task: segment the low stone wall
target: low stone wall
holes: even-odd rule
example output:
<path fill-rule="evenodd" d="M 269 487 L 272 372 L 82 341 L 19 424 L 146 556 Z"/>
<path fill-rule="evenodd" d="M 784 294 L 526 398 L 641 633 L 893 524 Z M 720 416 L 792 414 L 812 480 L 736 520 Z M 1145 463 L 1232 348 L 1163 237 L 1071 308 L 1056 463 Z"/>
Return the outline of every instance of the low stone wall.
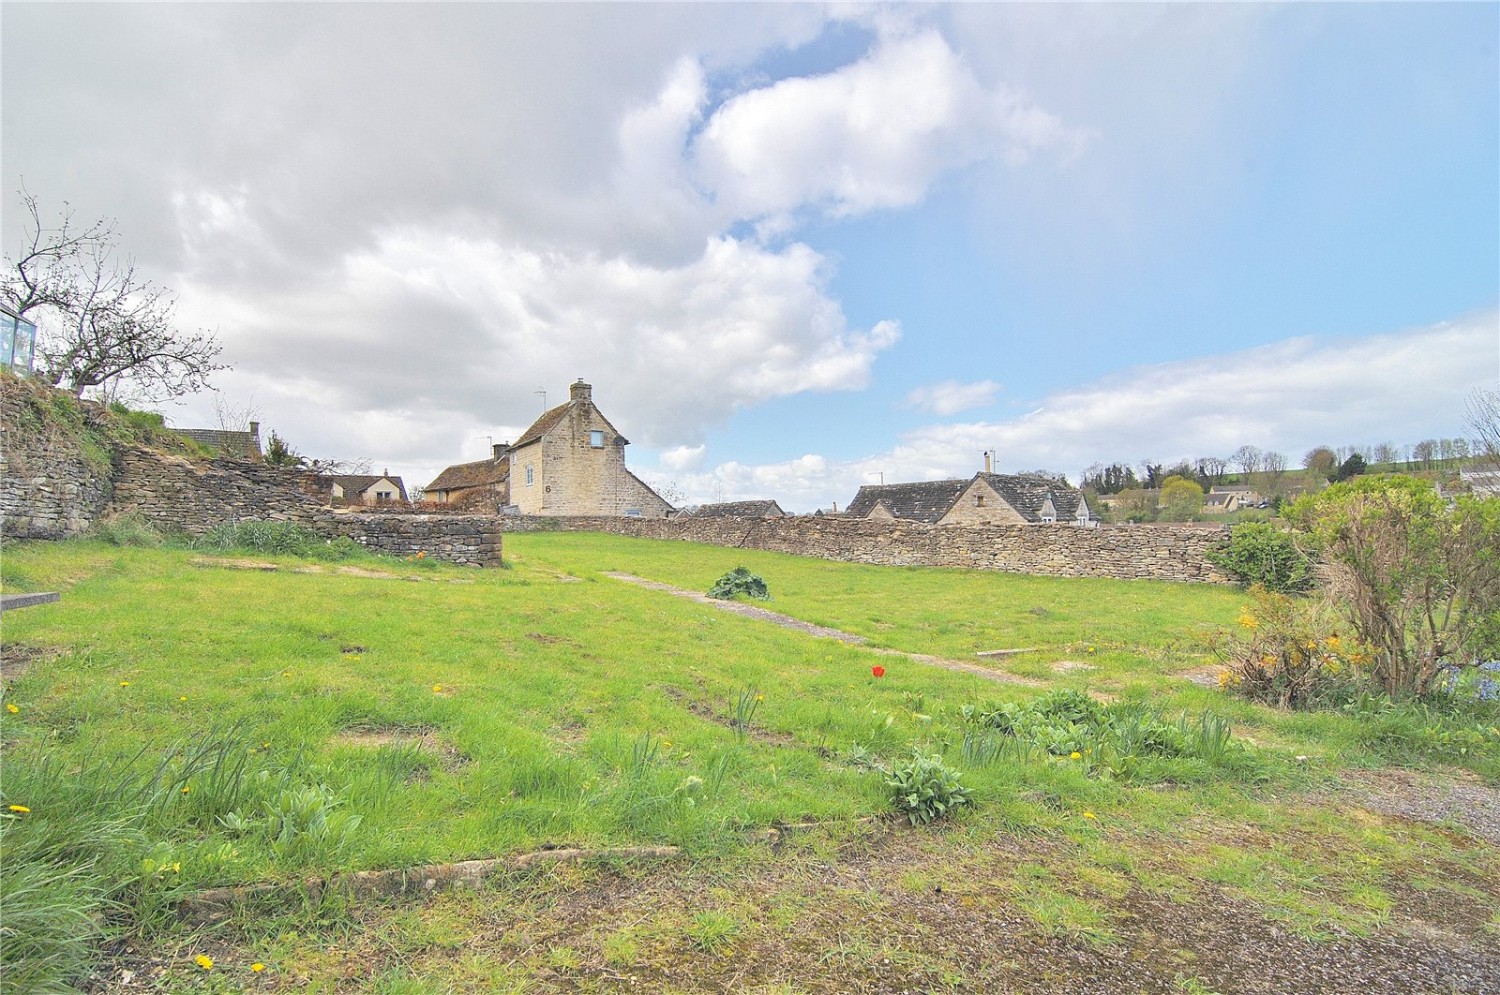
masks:
<path fill-rule="evenodd" d="M 1058 576 L 1230 583 L 1231 579 L 1206 559 L 1206 551 L 1223 542 L 1229 531 L 1224 526 L 1160 525 L 1102 526 L 1090 530 L 1064 525 L 939 526 L 905 522 L 880 522 L 830 517 L 796 516 L 770 519 L 686 518 L 667 520 L 581 517 L 500 519 L 507 531 L 596 531 L 647 538 L 690 541 L 811 556 L 838 561 L 889 565 L 955 567 Z"/>
<path fill-rule="evenodd" d="M 330 508 L 313 492 L 313 477 L 302 471 L 231 459 L 187 460 L 144 449 L 122 451 L 109 514 L 135 513 L 159 527 L 201 534 L 221 523 L 253 519 L 291 522 L 330 537 L 345 536 L 378 552 L 405 557 L 423 554 L 442 561 L 478 566 L 497 566 L 502 561 L 502 533 L 496 516 L 374 513 Z"/>
<path fill-rule="evenodd" d="M 403 515 L 382 513 L 330 512 L 320 518 L 315 528 L 350 538 L 377 552 L 404 557 L 424 554 L 435 559 L 465 565 L 488 567 L 502 565 L 502 535 L 499 516 L 456 515 Z"/>

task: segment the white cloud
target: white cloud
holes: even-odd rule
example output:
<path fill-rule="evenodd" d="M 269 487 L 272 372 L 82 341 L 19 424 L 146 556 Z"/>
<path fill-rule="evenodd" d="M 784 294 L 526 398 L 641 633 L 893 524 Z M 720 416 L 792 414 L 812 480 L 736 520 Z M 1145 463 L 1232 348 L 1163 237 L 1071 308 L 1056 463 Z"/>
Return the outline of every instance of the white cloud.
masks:
<path fill-rule="evenodd" d="M 993 381 L 987 380 L 965 384 L 951 379 L 934 384 L 922 386 L 909 393 L 905 402 L 907 406 L 942 416 L 946 416 L 992 404 L 1001 385 Z"/>
<path fill-rule="evenodd" d="M 774 250 L 729 237 L 713 237 L 687 264 L 665 266 L 591 254 L 575 254 L 407 228 L 386 232 L 370 250 L 350 255 L 320 288 L 262 297 L 253 311 L 234 311 L 235 298 L 220 301 L 209 287 L 186 287 L 184 318 L 236 312 L 236 325 L 225 330 L 226 356 L 239 368 L 243 391 L 259 397 L 285 433 L 321 440 L 328 425 L 373 419 L 392 409 L 409 410 L 426 426 L 419 434 L 377 432 L 386 460 L 433 459 L 434 425 L 451 441 L 472 425 L 524 424 L 534 413 L 536 389 L 547 388 L 556 404 L 566 384 L 580 377 L 595 383 L 596 398 L 628 437 L 649 446 L 676 446 L 683 466 L 708 427 L 739 409 L 799 392 L 857 390 L 867 385 L 875 359 L 899 338 L 899 325 L 885 320 L 868 329 L 852 329 L 825 287 L 829 272 L 823 257 L 801 243 Z M 363 444 L 364 430 L 345 428 L 346 445 Z"/>
<path fill-rule="evenodd" d="M 994 448 L 1002 473 L 1045 468 L 1073 475 L 1093 462 L 1179 459 L 1228 454 L 1243 443 L 1283 452 L 1294 466 L 1313 445 L 1363 445 L 1385 441 L 1400 443 L 1463 434 L 1464 400 L 1474 388 L 1492 384 L 1500 358 L 1500 312 L 1488 311 L 1429 326 L 1354 340 L 1295 339 L 1224 355 L 1139 368 L 1047 396 L 1039 408 L 1013 420 L 928 426 L 907 433 L 887 452 L 856 460 L 832 461 L 814 455 L 758 467 L 729 462 L 681 483 L 697 499 L 719 487 L 725 500 L 773 497 L 790 511 L 847 503 L 861 484 L 876 482 L 882 472 L 886 482 L 965 477 L 980 469 L 980 452 Z"/>
<path fill-rule="evenodd" d="M 713 193 L 726 214 L 745 219 L 777 218 L 814 205 L 836 216 L 914 205 L 942 172 L 988 156 L 1017 162 L 1046 147 L 1078 148 L 1087 138 L 1007 88 L 986 90 L 938 32 L 927 30 L 880 40 L 866 58 L 821 76 L 790 78 L 734 96 L 715 111 L 694 143 L 693 155 L 700 182 Z"/>

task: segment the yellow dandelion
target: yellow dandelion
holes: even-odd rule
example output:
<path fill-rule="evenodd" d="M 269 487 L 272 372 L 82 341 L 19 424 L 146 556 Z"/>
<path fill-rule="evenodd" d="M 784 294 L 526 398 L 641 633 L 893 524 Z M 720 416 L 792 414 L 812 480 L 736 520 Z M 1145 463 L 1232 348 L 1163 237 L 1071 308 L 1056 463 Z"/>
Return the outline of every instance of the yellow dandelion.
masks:
<path fill-rule="evenodd" d="M 444 690 L 443 685 L 439 684 L 434 684 L 432 687 L 432 691 L 435 693 L 440 693 Z"/>
<path fill-rule="evenodd" d="M 1238 624 L 1248 629 L 1252 629 L 1257 628 L 1259 624 L 1257 619 L 1249 613 L 1245 612 L 1240 615 L 1238 619 Z"/>
<path fill-rule="evenodd" d="M 757 703 L 764 701 L 764 694 L 757 694 L 754 699 Z"/>
<path fill-rule="evenodd" d="M 250 966 L 250 970 L 255 973 L 260 973 L 264 971 L 267 966 L 260 962 L 255 962 Z"/>
<path fill-rule="evenodd" d="M 1082 814 L 1085 819 L 1096 820 L 1097 816 L 1091 811 L 1084 811 Z"/>
<path fill-rule="evenodd" d="M 669 748 L 672 746 L 672 742 L 669 740 L 663 740 L 662 744 L 663 748 Z"/>
<path fill-rule="evenodd" d="M 1077 751 L 1073 751 L 1070 755 L 1070 759 L 1074 760 L 1078 760 L 1082 759 L 1082 754 Z"/>
<path fill-rule="evenodd" d="M 262 742 L 261 749 L 266 750 L 270 749 L 271 743 L 269 742 Z"/>
<path fill-rule="evenodd" d="M 182 786 L 181 793 L 184 794 L 189 794 L 191 790 L 190 786 Z"/>
<path fill-rule="evenodd" d="M 1341 640 L 1339 636 L 1335 635 L 1331 635 L 1325 639 L 1326 646 L 1335 651 L 1339 650 L 1341 646 Z"/>
<path fill-rule="evenodd" d="M 119 687 L 129 687 L 131 682 L 123 680 L 119 682 Z"/>
<path fill-rule="evenodd" d="M 8 806 L 8 811 L 20 814 L 28 814 L 31 810 L 26 805 L 12 804 Z"/>
<path fill-rule="evenodd" d="M 7 703 L 6 707 L 7 711 L 11 714 L 18 714 L 20 710 L 18 706 L 13 703 Z"/>
<path fill-rule="evenodd" d="M 198 954 L 194 959 L 195 964 L 203 970 L 208 971 L 213 970 L 214 962 L 209 956 L 202 954 Z"/>
<path fill-rule="evenodd" d="M 186 702 L 188 699 L 186 695 L 181 695 L 178 700 L 181 702 Z"/>
<path fill-rule="evenodd" d="M 1087 647 L 1086 653 L 1093 654 L 1096 652 L 1096 648 L 1091 645 Z"/>
<path fill-rule="evenodd" d="M 171 865 L 171 870 L 175 873 L 181 873 L 181 862 L 173 862 Z"/>

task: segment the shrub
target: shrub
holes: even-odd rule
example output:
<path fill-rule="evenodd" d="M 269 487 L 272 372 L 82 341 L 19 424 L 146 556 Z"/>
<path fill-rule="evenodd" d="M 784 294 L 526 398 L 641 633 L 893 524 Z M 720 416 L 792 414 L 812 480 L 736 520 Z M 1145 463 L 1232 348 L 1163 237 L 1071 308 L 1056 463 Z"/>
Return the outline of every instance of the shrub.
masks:
<path fill-rule="evenodd" d="M 1342 704 L 1359 694 L 1364 670 L 1372 658 L 1360 641 L 1341 635 L 1331 608 L 1322 601 L 1297 599 L 1258 587 L 1251 589 L 1256 603 L 1239 616 L 1240 634 L 1227 636 L 1219 651 L 1228 667 L 1225 683 L 1230 690 L 1255 701 L 1283 708 L 1301 709 Z"/>
<path fill-rule="evenodd" d="M 763 579 L 742 566 L 738 566 L 718 579 L 707 593 L 709 597 L 724 600 L 729 600 L 741 595 L 758 600 L 770 600 L 768 587 Z"/>
<path fill-rule="evenodd" d="M 1312 560 L 1298 544 L 1295 535 L 1266 522 L 1249 522 L 1233 527 L 1227 544 L 1208 552 L 1207 559 L 1230 574 L 1246 586 L 1259 585 L 1271 591 L 1285 594 L 1302 593 L 1313 585 Z"/>
<path fill-rule="evenodd" d="M 1363 476 L 1297 501 L 1291 516 L 1317 540 L 1330 573 L 1329 595 L 1371 653 L 1370 676 L 1387 695 L 1426 695 L 1443 667 L 1474 667 L 1494 635 L 1496 613 L 1500 611 L 1500 500 L 1462 496 L 1449 505 L 1427 481 L 1403 476 L 1375 477 Z"/>
<path fill-rule="evenodd" d="M 916 749 L 908 762 L 889 771 L 885 782 L 892 791 L 892 802 L 896 809 L 907 816 L 911 824 L 927 823 L 950 814 L 959 807 L 973 803 L 970 790 L 959 783 L 960 773 L 948 767 L 938 755 L 926 756 Z"/>

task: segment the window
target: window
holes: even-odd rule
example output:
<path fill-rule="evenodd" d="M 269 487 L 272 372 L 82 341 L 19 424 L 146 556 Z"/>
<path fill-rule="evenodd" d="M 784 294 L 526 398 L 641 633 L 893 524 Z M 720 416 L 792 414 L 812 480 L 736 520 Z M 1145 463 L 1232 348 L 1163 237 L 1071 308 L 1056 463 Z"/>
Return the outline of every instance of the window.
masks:
<path fill-rule="evenodd" d="M 393 493 L 389 491 L 377 491 L 375 495 L 377 502 L 387 502 L 391 500 L 393 496 Z"/>
<path fill-rule="evenodd" d="M 975 494 L 975 507 L 985 507 L 985 499 L 983 495 Z"/>
<path fill-rule="evenodd" d="M 526 465 L 525 478 L 526 487 L 532 486 L 534 481 L 534 469 L 532 464 Z"/>
<path fill-rule="evenodd" d="M 595 448 L 604 448 L 604 432 L 601 430 L 592 430 L 589 434 L 590 447 Z"/>

